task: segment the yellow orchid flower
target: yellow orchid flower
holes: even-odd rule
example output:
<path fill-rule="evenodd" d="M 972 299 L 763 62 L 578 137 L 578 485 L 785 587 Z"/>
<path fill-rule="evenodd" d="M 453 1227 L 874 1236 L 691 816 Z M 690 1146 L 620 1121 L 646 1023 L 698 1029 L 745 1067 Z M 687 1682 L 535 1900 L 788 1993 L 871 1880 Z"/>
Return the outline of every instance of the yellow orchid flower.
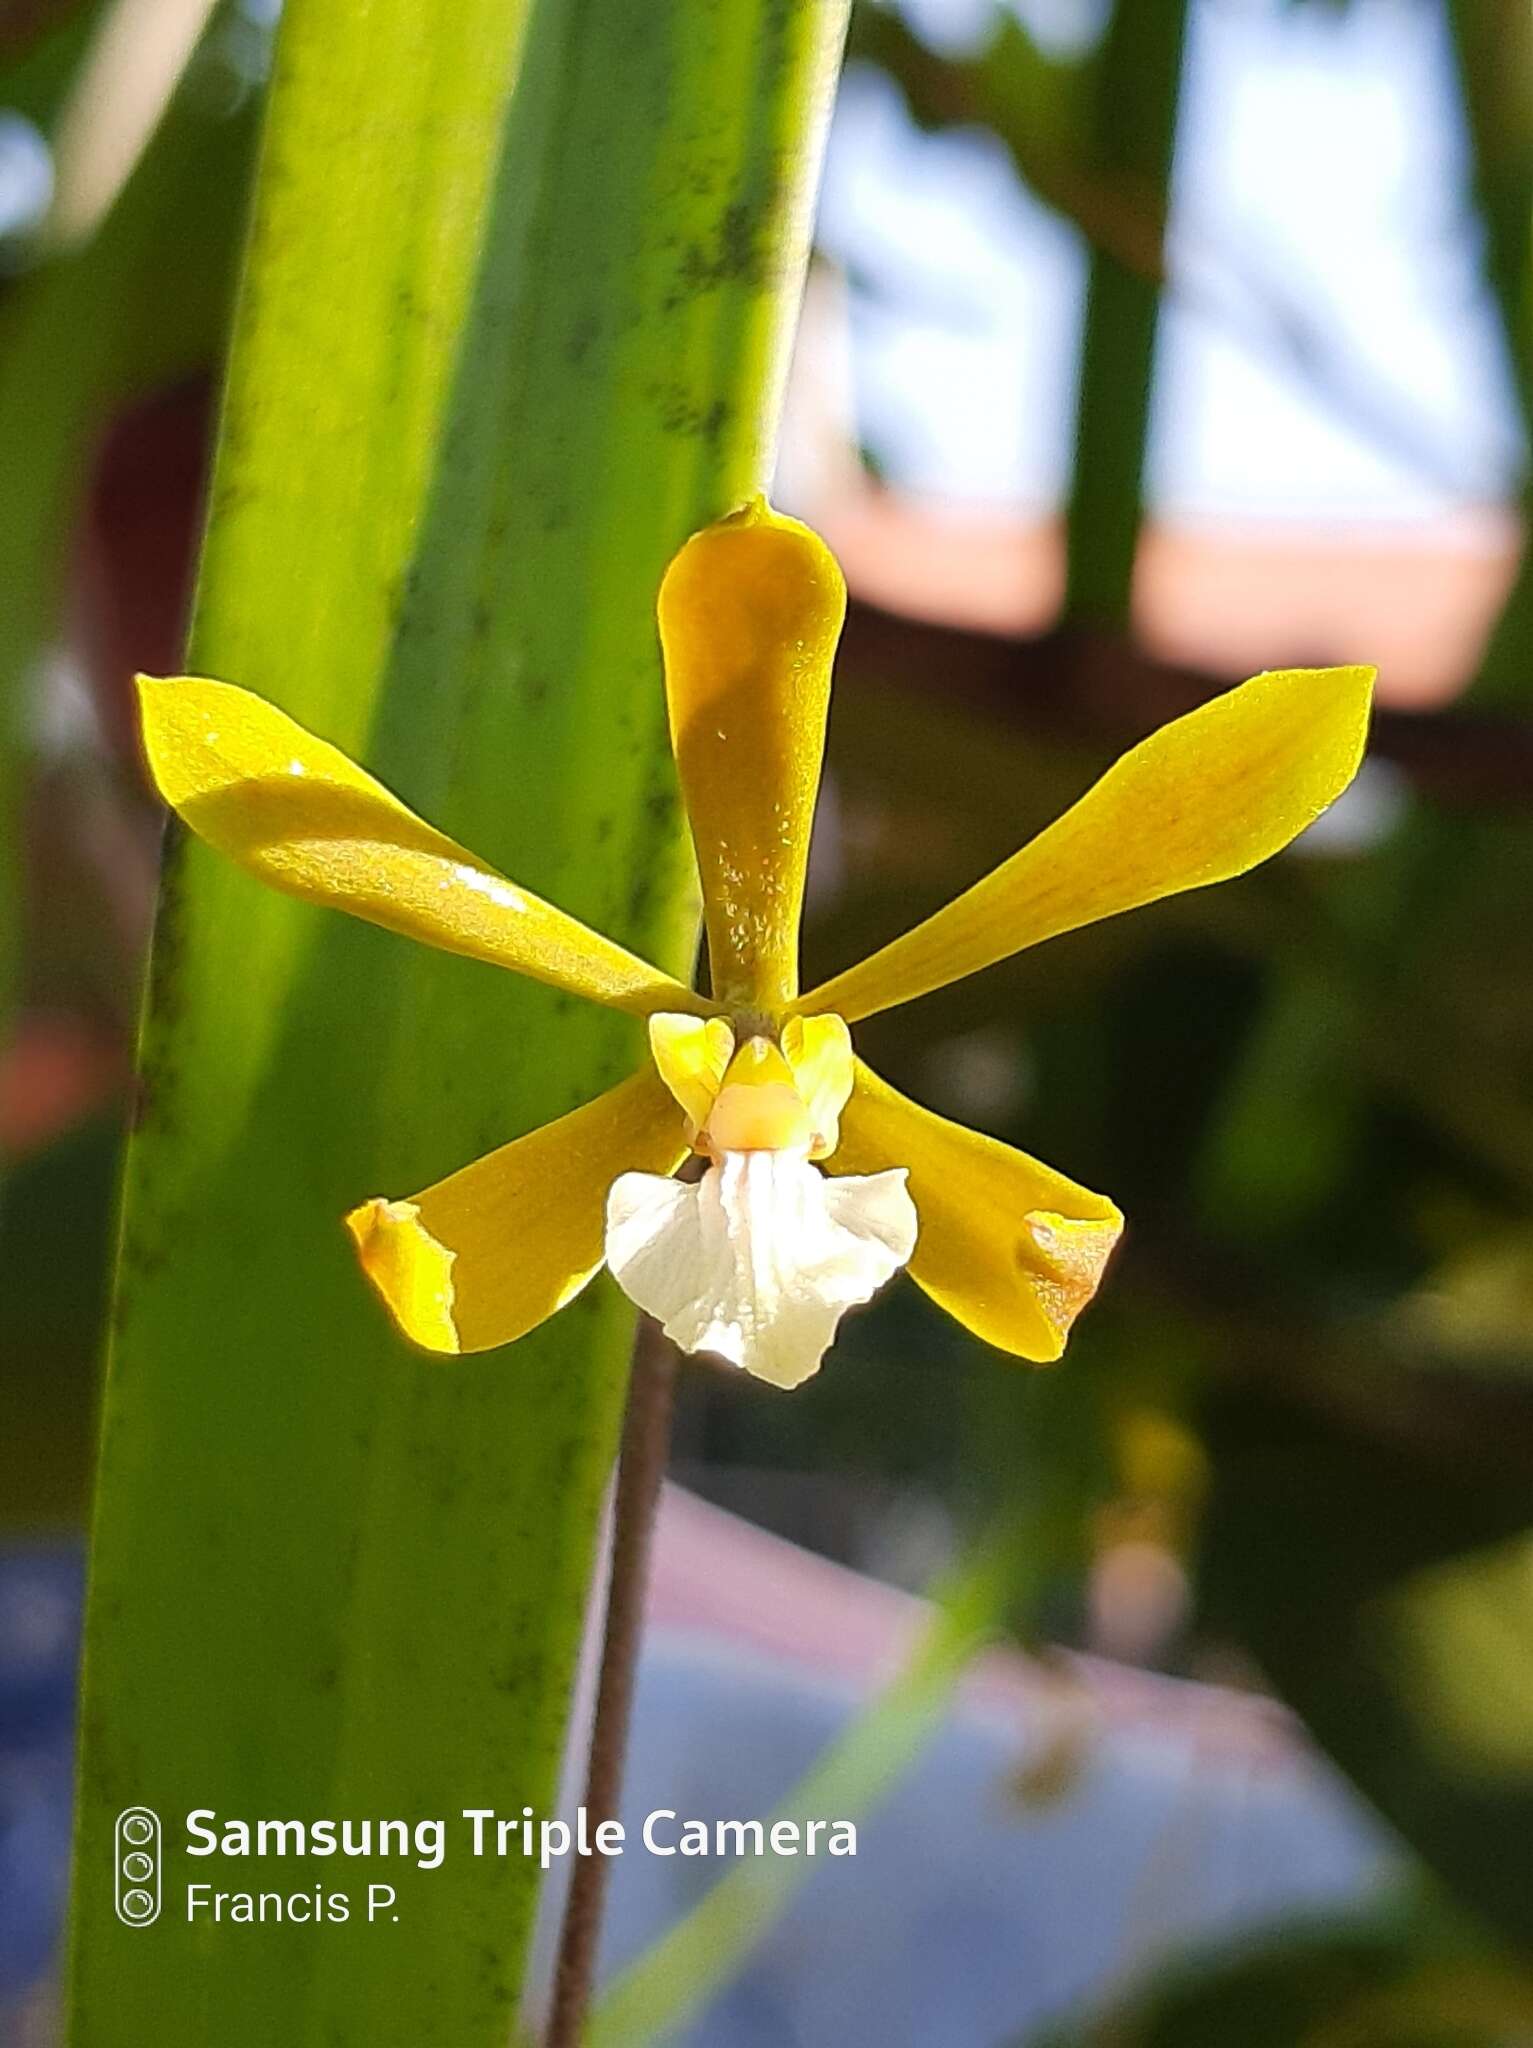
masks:
<path fill-rule="evenodd" d="M 798 933 L 834 653 L 845 612 L 845 582 L 824 542 L 759 499 L 692 537 L 667 569 L 657 604 L 671 734 L 702 878 L 713 992 L 704 998 L 500 875 L 424 822 L 349 759 L 260 698 L 217 680 L 139 678 L 146 755 L 162 795 L 194 831 L 273 887 L 647 1018 L 651 1058 L 629 1081 L 407 1200 L 372 1199 L 347 1218 L 363 1267 L 406 1337 L 433 1353 L 477 1352 L 518 1339 L 565 1304 L 606 1264 L 623 1290 L 686 1350 L 716 1353 L 777 1386 L 797 1385 L 817 1369 L 845 1309 L 868 1300 L 900 1267 L 965 1326 L 999 1349 L 1039 1363 L 1059 1357 L 1075 1314 L 1092 1298 L 1123 1223 L 1115 1205 L 1008 1146 L 943 1119 L 901 1097 L 852 1054 L 849 1026 L 1053 936 L 1164 896 L 1238 875 L 1290 843 L 1350 782 L 1362 754 L 1374 671 L 1356 667 L 1264 673 L 1162 729 L 1122 758 L 1070 811 L 957 900 L 859 965 L 803 996 L 798 989 Z M 699 1178 L 673 1177 L 692 1155 L 705 1163 Z"/>

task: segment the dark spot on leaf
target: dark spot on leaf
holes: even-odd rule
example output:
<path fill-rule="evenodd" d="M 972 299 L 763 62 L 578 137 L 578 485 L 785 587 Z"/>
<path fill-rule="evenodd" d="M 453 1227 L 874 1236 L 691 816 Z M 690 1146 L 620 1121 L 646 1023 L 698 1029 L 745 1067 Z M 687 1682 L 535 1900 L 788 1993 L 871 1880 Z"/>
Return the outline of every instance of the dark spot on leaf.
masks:
<path fill-rule="evenodd" d="M 584 314 L 577 320 L 571 330 L 566 349 L 566 359 L 571 368 L 579 368 L 585 361 L 600 332 L 600 321 L 598 315 L 593 311 Z"/>

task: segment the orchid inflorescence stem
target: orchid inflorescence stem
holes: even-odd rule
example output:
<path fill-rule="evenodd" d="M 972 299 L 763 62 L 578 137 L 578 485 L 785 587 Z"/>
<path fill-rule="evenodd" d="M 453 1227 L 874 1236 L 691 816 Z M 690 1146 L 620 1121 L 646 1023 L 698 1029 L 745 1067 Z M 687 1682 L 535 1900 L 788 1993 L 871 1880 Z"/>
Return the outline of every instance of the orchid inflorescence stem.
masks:
<path fill-rule="evenodd" d="M 678 1355 L 674 1345 L 646 1320 L 639 1326 L 633 1355 L 611 1517 L 610 1564 L 599 1675 L 583 1801 L 591 1830 L 618 1815 L 641 1642 L 653 1528 L 669 1451 Z M 599 1853 L 576 1858 L 561 1925 L 546 2048 L 578 2048 L 593 1983 L 608 1879 L 608 1857 Z"/>

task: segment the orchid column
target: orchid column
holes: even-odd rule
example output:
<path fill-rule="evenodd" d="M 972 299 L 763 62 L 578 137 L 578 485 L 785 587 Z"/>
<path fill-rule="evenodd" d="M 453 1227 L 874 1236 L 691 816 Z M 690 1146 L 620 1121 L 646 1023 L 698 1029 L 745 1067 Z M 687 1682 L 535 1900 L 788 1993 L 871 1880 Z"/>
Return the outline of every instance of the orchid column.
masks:
<path fill-rule="evenodd" d="M 517 1996 L 537 1876 L 516 1859 L 325 1870 L 323 1890 L 396 1885 L 398 1923 L 220 1931 L 184 1917 L 189 1881 L 287 1893 L 314 1873 L 272 1861 L 210 1872 L 184 1856 L 184 1815 L 433 1817 L 551 1802 L 600 1500 L 621 1408 L 632 1311 L 605 1285 L 503 1359 L 424 1370 L 358 1285 L 338 1218 L 361 1187 L 425 1184 L 504 1135 L 559 1114 L 629 1070 L 644 1046 L 637 1020 L 309 913 L 179 838 L 171 848 L 145 1033 L 142 1120 L 132 1148 L 105 1420 L 88 1643 L 72 1997 L 76 2043 L 502 2043 Z M 667 742 L 652 602 L 664 566 L 687 534 L 765 486 L 844 14 L 842 0 L 461 0 L 290 0 L 283 19 L 189 666 L 238 677 L 412 789 L 451 835 L 684 979 L 696 936 L 693 884 Z M 152 1928 L 116 1918 L 110 1880 L 115 1816 L 141 1802 L 163 1817 L 165 1906 Z"/>

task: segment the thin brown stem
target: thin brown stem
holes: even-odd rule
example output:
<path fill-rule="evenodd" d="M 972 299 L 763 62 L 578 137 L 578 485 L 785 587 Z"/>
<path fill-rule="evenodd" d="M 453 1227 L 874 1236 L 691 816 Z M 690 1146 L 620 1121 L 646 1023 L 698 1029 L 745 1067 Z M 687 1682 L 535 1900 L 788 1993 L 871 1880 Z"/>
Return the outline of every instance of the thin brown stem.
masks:
<path fill-rule="evenodd" d="M 612 1524 L 611 1559 L 598 1690 L 590 1744 L 584 1802 L 590 1839 L 603 1822 L 617 1817 L 642 1632 L 644 1603 L 655 1511 L 668 1457 L 677 1363 L 676 1349 L 649 1324 L 641 1327 L 633 1358 L 617 1474 Z M 546 2048 L 578 2048 L 591 1992 L 608 1877 L 609 1857 L 595 1853 L 576 1859 L 562 1923 Z"/>

